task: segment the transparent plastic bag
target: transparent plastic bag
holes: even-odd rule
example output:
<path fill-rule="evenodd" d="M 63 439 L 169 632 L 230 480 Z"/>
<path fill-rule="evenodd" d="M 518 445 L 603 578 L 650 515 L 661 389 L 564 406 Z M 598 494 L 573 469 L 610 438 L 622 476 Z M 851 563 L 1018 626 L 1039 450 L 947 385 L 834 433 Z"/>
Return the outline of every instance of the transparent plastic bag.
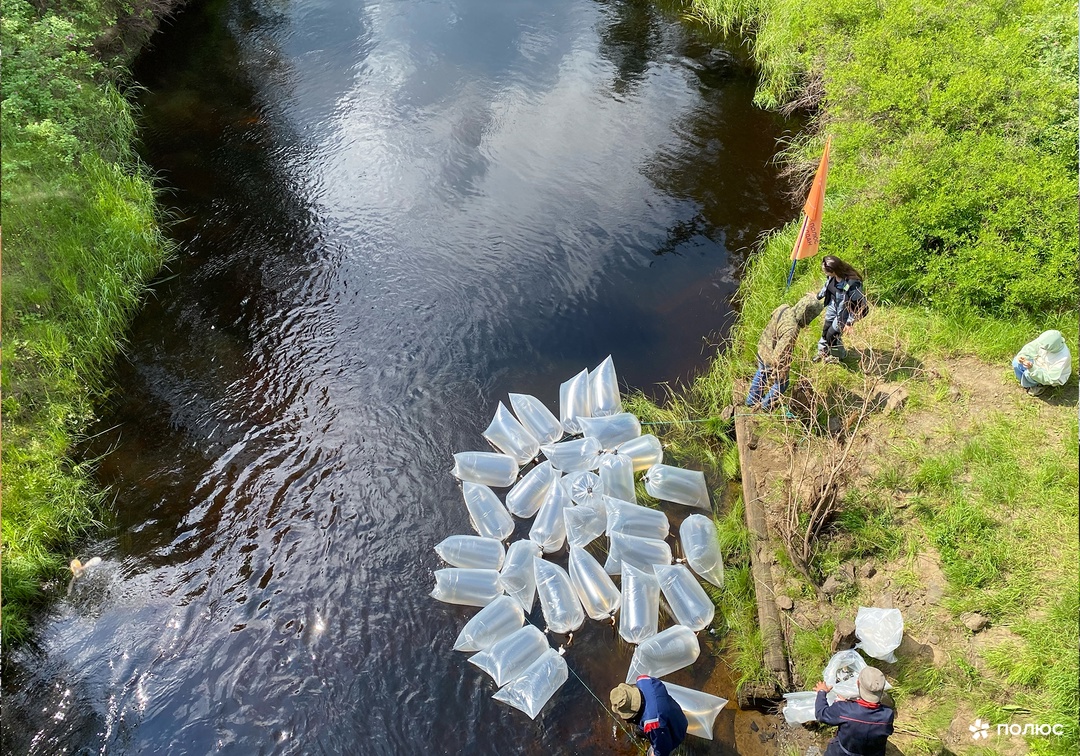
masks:
<path fill-rule="evenodd" d="M 607 519 L 606 511 L 603 507 L 595 504 L 584 504 L 577 506 L 569 506 L 563 509 L 563 513 L 566 529 L 566 538 L 570 546 L 583 548 L 605 532 Z"/>
<path fill-rule="evenodd" d="M 604 417 L 580 418 L 578 420 L 584 436 L 595 438 L 605 450 L 612 450 L 622 443 L 641 436 L 641 426 L 639 420 L 631 413 L 620 413 Z"/>
<path fill-rule="evenodd" d="M 722 588 L 724 584 L 724 568 L 715 523 L 711 518 L 700 514 L 693 514 L 685 518 L 680 528 L 680 540 L 688 565 L 699 576 L 716 586 Z"/>
<path fill-rule="evenodd" d="M 669 535 L 669 522 L 667 516 L 661 511 L 605 496 L 603 500 L 607 514 L 607 534 L 617 533 L 658 540 L 664 540 Z"/>
<path fill-rule="evenodd" d="M 536 514 L 544 500 L 551 485 L 557 482 L 562 475 L 552 467 L 549 461 L 544 461 L 534 467 L 506 493 L 506 507 L 512 514 L 522 518 L 528 518 Z"/>
<path fill-rule="evenodd" d="M 609 534 L 610 547 L 604 569 L 611 575 L 620 574 L 625 564 L 630 564 L 648 573 L 653 574 L 653 564 L 671 564 L 671 553 L 669 545 L 664 540 L 645 538 L 613 532 Z"/>
<path fill-rule="evenodd" d="M 602 620 L 614 615 L 621 605 L 621 593 L 599 563 L 586 551 L 581 547 L 571 546 L 568 571 L 571 581 L 588 616 L 596 620 Z"/>
<path fill-rule="evenodd" d="M 625 565 L 622 577 L 622 605 L 620 615 L 619 632 L 621 637 L 629 643 L 639 643 L 656 634 L 658 629 L 660 587 L 655 576 L 640 570 L 631 565 Z"/>
<path fill-rule="evenodd" d="M 585 620 L 584 610 L 568 574 L 561 567 L 536 557 L 534 562 L 537 590 L 548 631 L 561 634 L 569 633 L 581 627 Z"/>
<path fill-rule="evenodd" d="M 513 533 L 514 527 L 513 519 L 497 496 L 485 485 L 463 482 L 462 486 L 464 501 L 474 528 L 481 536 L 502 541 L 506 539 Z"/>
<path fill-rule="evenodd" d="M 895 663 L 897 659 L 893 652 L 900 644 L 903 638 L 904 624 L 900 610 L 876 608 L 859 607 L 855 621 L 856 636 L 859 640 L 855 647 L 863 650 L 869 656 L 890 663 Z"/>
<path fill-rule="evenodd" d="M 592 372 L 589 377 L 590 413 L 592 417 L 602 417 L 615 415 L 622 412 L 622 406 L 617 377 L 612 358 L 609 354 Z"/>
<path fill-rule="evenodd" d="M 698 658 L 700 651 L 698 640 L 693 631 L 683 625 L 675 625 L 641 642 L 636 648 L 632 657 L 626 680 L 627 683 L 634 683 L 640 674 L 659 678 L 690 665 Z"/>
<path fill-rule="evenodd" d="M 654 565 L 654 571 L 662 592 L 677 622 L 697 632 L 711 624 L 715 613 L 715 606 L 691 571 L 682 564 L 675 565 Z"/>
<path fill-rule="evenodd" d="M 786 723 L 790 725 L 801 724 L 816 721 L 815 706 L 817 695 L 815 691 L 784 693 L 785 704 L 783 715 Z"/>
<path fill-rule="evenodd" d="M 716 718 L 729 700 L 701 691 L 688 688 L 664 681 L 665 686 L 669 694 L 676 702 L 683 711 L 687 719 L 687 734 L 709 740 L 713 740 L 713 729 Z"/>
<path fill-rule="evenodd" d="M 832 656 L 823 671 L 822 680 L 833 689 L 831 693 L 850 699 L 856 698 L 859 694 L 857 682 L 858 675 L 867 665 L 857 650 L 853 649 L 847 649 L 839 652 Z"/>
<path fill-rule="evenodd" d="M 655 464 L 662 462 L 663 456 L 662 445 L 655 435 L 646 434 L 624 442 L 616 447 L 615 453 L 628 456 L 632 459 L 635 473 L 646 470 Z"/>
<path fill-rule="evenodd" d="M 555 649 L 549 649 L 521 675 L 496 693 L 493 698 L 520 710 L 533 720 L 554 694 L 568 680 L 568 669 L 564 659 Z"/>
<path fill-rule="evenodd" d="M 502 595 L 483 608 L 466 623 L 455 641 L 454 650 L 466 652 L 482 651 L 490 647 L 503 638 L 521 628 L 524 622 L 524 613 L 520 605 L 510 596 Z"/>
<path fill-rule="evenodd" d="M 566 526 L 564 516 L 564 510 L 571 505 L 571 499 L 563 486 L 557 482 L 549 488 L 530 530 L 529 539 L 540 545 L 545 553 L 554 553 L 562 548 L 566 539 Z"/>
<path fill-rule="evenodd" d="M 527 612 L 531 611 L 536 597 L 533 558 L 541 556 L 542 550 L 539 545 L 528 539 L 515 541 L 509 545 L 500 575 L 504 590 Z"/>
<path fill-rule="evenodd" d="M 445 568 L 434 571 L 436 584 L 430 595 L 437 600 L 453 604 L 484 607 L 504 593 L 498 571 L 489 569 Z"/>
<path fill-rule="evenodd" d="M 628 455 L 612 452 L 601 455 L 598 473 L 605 486 L 605 494 L 614 498 L 637 504 L 633 461 Z"/>
<path fill-rule="evenodd" d="M 541 450 L 555 469 L 567 473 L 588 470 L 597 470 L 601 459 L 602 450 L 598 441 L 592 438 L 583 438 L 542 446 Z"/>
<path fill-rule="evenodd" d="M 533 663 L 551 648 L 545 634 L 533 625 L 525 626 L 501 639 L 486 650 L 469 657 L 469 662 L 475 665 L 494 679 L 497 686 L 501 687 L 520 675 Z"/>
<path fill-rule="evenodd" d="M 601 498 L 604 494 L 605 490 L 604 484 L 598 475 L 590 471 L 579 471 L 566 475 L 563 481 L 573 501 L 577 504 L 601 503 Z"/>
<path fill-rule="evenodd" d="M 500 540 L 480 536 L 462 535 L 451 535 L 435 546 L 434 550 L 443 560 L 455 567 L 468 568 L 493 569 L 497 570 L 501 568 L 505 557 L 505 548 Z"/>
<path fill-rule="evenodd" d="M 587 368 L 560 385 L 560 421 L 564 431 L 573 434 L 579 434 L 581 430 L 577 417 L 590 417 L 589 377 Z"/>
<path fill-rule="evenodd" d="M 489 452 L 477 452 L 461 452 L 453 454 L 455 463 L 451 473 L 460 480 L 489 486 L 502 487 L 511 486 L 517 478 L 519 469 L 518 461 L 508 455 Z"/>
<path fill-rule="evenodd" d="M 711 510 L 711 504 L 703 472 L 686 469 L 657 463 L 653 465 L 647 470 L 643 480 L 647 493 L 656 498 L 688 506 Z"/>
<path fill-rule="evenodd" d="M 510 393 L 509 397 L 513 410 L 523 427 L 541 444 L 555 443 L 562 438 L 563 430 L 561 423 L 539 399 L 530 395 Z"/>
<path fill-rule="evenodd" d="M 484 430 L 482 435 L 498 450 L 514 458 L 519 465 L 524 465 L 536 458 L 539 452 L 539 442 L 511 413 L 502 402 L 499 402 L 495 415 L 488 427 Z"/>

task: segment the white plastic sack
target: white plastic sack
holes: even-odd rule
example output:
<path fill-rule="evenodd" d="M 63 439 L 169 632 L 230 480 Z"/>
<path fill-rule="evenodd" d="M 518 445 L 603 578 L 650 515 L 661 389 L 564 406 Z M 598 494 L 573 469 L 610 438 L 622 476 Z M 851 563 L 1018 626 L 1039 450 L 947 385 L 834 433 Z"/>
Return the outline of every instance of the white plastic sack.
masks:
<path fill-rule="evenodd" d="M 524 622 L 524 613 L 520 605 L 510 596 L 502 595 L 483 608 L 465 624 L 455 641 L 454 650 L 468 652 L 485 650 L 500 640 L 521 628 Z"/>
<path fill-rule="evenodd" d="M 508 704 L 527 714 L 531 719 L 535 718 L 552 696 L 568 679 L 567 665 L 561 655 L 554 649 L 549 649 L 542 657 L 535 662 L 521 675 L 496 693 L 494 699 Z"/>
<path fill-rule="evenodd" d="M 625 564 L 630 564 L 648 573 L 653 574 L 653 564 L 671 564 L 671 553 L 669 545 L 664 540 L 637 537 L 620 533 L 609 533 L 610 544 L 608 556 L 604 568 L 610 575 L 621 574 Z"/>
<path fill-rule="evenodd" d="M 434 572 L 436 583 L 431 595 L 435 599 L 448 603 L 484 607 L 504 593 L 497 570 L 483 569 L 445 568 Z"/>
<path fill-rule="evenodd" d="M 582 418 L 578 419 L 583 435 L 597 439 L 604 450 L 614 450 L 619 444 L 641 436 L 641 426 L 639 420 L 631 413 L 620 412 L 620 413 L 604 417 Z"/>
<path fill-rule="evenodd" d="M 508 455 L 489 452 L 461 452 L 453 454 L 455 463 L 451 473 L 460 480 L 485 485 L 499 487 L 506 487 L 512 485 L 517 478 L 519 466 L 516 460 Z"/>
<path fill-rule="evenodd" d="M 508 548 L 500 576 L 504 589 L 522 608 L 526 612 L 530 612 L 536 598 L 533 558 L 541 556 L 543 549 L 529 538 L 512 542 Z"/>
<path fill-rule="evenodd" d="M 656 498 L 688 506 L 711 509 L 711 504 L 703 472 L 657 463 L 651 466 L 647 471 L 643 479 L 647 493 Z"/>
<path fill-rule="evenodd" d="M 786 722 L 790 725 L 801 724 L 816 721 L 815 704 L 817 696 L 816 691 L 784 693 L 785 704 L 783 715 Z"/>
<path fill-rule="evenodd" d="M 584 504 L 577 506 L 569 506 L 564 508 L 563 513 L 566 529 L 566 538 L 570 546 L 583 548 L 605 532 L 607 520 L 606 510 L 601 506 L 594 504 Z"/>
<path fill-rule="evenodd" d="M 530 395 L 510 393 L 509 398 L 514 412 L 521 423 L 539 443 L 544 444 L 557 442 L 562 438 L 563 430 L 561 423 L 539 399 Z"/>
<path fill-rule="evenodd" d="M 604 484 L 598 475 L 590 471 L 578 471 L 565 476 L 563 483 L 567 488 L 572 500 L 577 504 L 601 503 L 601 498 L 605 492 Z"/>
<path fill-rule="evenodd" d="M 585 621 L 584 609 L 568 575 L 561 567 L 539 558 L 534 558 L 534 566 L 538 594 L 548 630 L 555 633 L 565 634 L 578 629 Z"/>
<path fill-rule="evenodd" d="M 661 540 L 669 535 L 669 522 L 667 516 L 661 511 L 605 496 L 604 503 L 607 514 L 607 534 L 618 533 L 646 538 Z"/>
<path fill-rule="evenodd" d="M 499 402 L 494 418 L 482 434 L 495 448 L 504 453 L 515 458 L 519 465 L 527 464 L 539 454 L 539 442 L 511 413 L 502 402 Z"/>
<path fill-rule="evenodd" d="M 622 604 L 619 629 L 620 636 L 629 643 L 639 643 L 656 634 L 658 629 L 660 587 L 655 576 L 640 570 L 631 565 L 625 565 L 622 577 Z"/>
<path fill-rule="evenodd" d="M 662 462 L 663 452 L 660 442 L 655 435 L 646 434 L 622 443 L 616 447 L 615 453 L 627 455 L 632 459 L 635 473 L 646 470 L 653 465 Z"/>
<path fill-rule="evenodd" d="M 451 535 L 435 546 L 434 550 L 443 560 L 455 567 L 489 569 L 501 569 L 505 556 L 505 548 L 500 540 L 478 536 L 464 535 Z"/>
<path fill-rule="evenodd" d="M 696 574 L 718 587 L 724 587 L 724 571 L 721 552 L 717 538 L 717 532 L 715 524 L 711 518 L 700 514 L 693 514 L 685 518 L 680 528 L 680 540 L 688 565 Z"/>
<path fill-rule="evenodd" d="M 560 385 L 560 421 L 564 430 L 571 434 L 578 434 L 581 430 L 577 421 L 577 417 L 590 417 L 589 377 L 587 368 Z"/>
<path fill-rule="evenodd" d="M 693 631 L 683 625 L 675 625 L 641 642 L 635 649 L 626 678 L 626 683 L 633 683 L 641 675 L 660 677 L 690 665 L 698 658 L 700 651 L 699 643 Z"/>
<path fill-rule="evenodd" d="M 634 475 L 634 462 L 628 455 L 613 452 L 602 455 L 599 466 L 599 475 L 604 484 L 606 495 L 633 503 L 637 503 Z"/>
<path fill-rule="evenodd" d="M 897 659 L 893 652 L 901 643 L 904 629 L 903 620 L 900 610 L 876 608 L 859 607 L 855 621 L 856 636 L 860 641 L 855 645 L 871 657 L 891 663 L 895 663 Z"/>
<path fill-rule="evenodd" d="M 841 696 L 848 699 L 855 699 L 859 694 L 857 680 L 860 673 L 867 665 L 857 650 L 849 649 L 838 652 L 832 656 L 823 671 L 822 680 L 831 687 L 830 697 Z M 885 689 L 892 687 L 886 680 Z"/>
<path fill-rule="evenodd" d="M 555 469 L 566 473 L 587 470 L 597 470 L 601 459 L 602 450 L 598 441 L 592 438 L 584 438 L 541 446 L 541 450 Z"/>
<path fill-rule="evenodd" d="M 569 560 L 569 574 L 571 581 L 586 612 L 591 619 L 602 620 L 614 615 L 621 605 L 621 595 L 619 590 L 598 562 L 581 547 L 571 546 Z"/>
<path fill-rule="evenodd" d="M 513 519 L 503 504 L 489 487 L 485 485 L 463 482 L 462 487 L 465 504 L 473 527 L 481 536 L 503 541 L 513 533 L 514 525 Z"/>
<path fill-rule="evenodd" d="M 715 719 L 729 700 L 701 691 L 688 688 L 664 681 L 665 687 L 670 695 L 684 712 L 688 723 L 687 734 L 709 740 L 713 739 L 713 730 Z"/>
<path fill-rule="evenodd" d="M 564 509 L 571 505 L 571 500 L 564 487 L 556 481 L 549 489 L 530 530 L 529 539 L 540 545 L 545 553 L 554 553 L 562 548 L 566 539 L 566 526 L 564 516 Z"/>
<path fill-rule="evenodd" d="M 469 658 L 469 662 L 475 665 L 494 679 L 497 686 L 501 687 L 520 675 L 533 663 L 551 648 L 544 633 L 532 625 L 526 625 L 500 640 L 485 651 L 476 654 Z"/>
<path fill-rule="evenodd" d="M 512 514 L 522 518 L 528 518 L 537 513 L 551 485 L 557 481 L 561 475 L 551 465 L 549 461 L 544 461 L 534 467 L 506 493 L 506 507 Z"/>
<path fill-rule="evenodd" d="M 594 370 L 590 375 L 589 380 L 590 408 L 592 417 L 601 417 L 614 415 L 622 412 L 622 406 L 617 377 L 611 356 L 609 354 Z"/>
<path fill-rule="evenodd" d="M 654 571 L 662 592 L 677 622 L 696 632 L 708 626 L 714 618 L 715 606 L 691 571 L 682 564 L 676 565 L 654 565 Z"/>

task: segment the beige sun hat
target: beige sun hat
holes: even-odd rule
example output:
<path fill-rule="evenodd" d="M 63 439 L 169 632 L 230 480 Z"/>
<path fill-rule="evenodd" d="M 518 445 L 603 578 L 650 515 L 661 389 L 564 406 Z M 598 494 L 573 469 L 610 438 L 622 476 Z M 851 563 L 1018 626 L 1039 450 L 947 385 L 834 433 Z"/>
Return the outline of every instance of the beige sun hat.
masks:
<path fill-rule="evenodd" d="M 884 674 L 878 669 L 867 665 L 860 673 L 858 677 L 858 687 L 861 698 L 870 703 L 880 703 L 882 695 L 886 685 L 886 679 Z"/>
<path fill-rule="evenodd" d="M 642 695 L 636 685 L 621 683 L 610 691 L 611 709 L 616 715 L 625 720 L 631 719 L 638 714 L 642 707 Z"/>

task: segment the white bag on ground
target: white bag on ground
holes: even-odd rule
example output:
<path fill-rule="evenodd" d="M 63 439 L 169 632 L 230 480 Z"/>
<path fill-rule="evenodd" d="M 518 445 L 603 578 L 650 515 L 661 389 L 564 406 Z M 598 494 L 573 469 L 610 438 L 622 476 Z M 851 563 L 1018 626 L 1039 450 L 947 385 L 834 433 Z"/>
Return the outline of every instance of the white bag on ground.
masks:
<path fill-rule="evenodd" d="M 499 570 L 502 566 L 505 556 L 505 548 L 500 540 L 481 536 L 461 535 L 451 535 L 434 547 L 435 552 L 445 561 L 455 567 L 489 569 Z"/>
<path fill-rule="evenodd" d="M 638 569 L 631 565 L 624 565 L 622 577 L 622 597 L 619 630 L 620 636 L 629 643 L 639 643 L 656 634 L 658 629 L 660 587 L 655 576 Z"/>
<path fill-rule="evenodd" d="M 715 613 L 715 606 L 692 572 L 682 564 L 675 565 L 655 565 L 654 571 L 662 592 L 677 622 L 697 632 L 711 624 Z"/>
<path fill-rule="evenodd" d="M 610 543 L 608 556 L 604 568 L 610 575 L 621 574 L 624 564 L 630 564 L 648 573 L 653 574 L 653 564 L 671 564 L 671 553 L 669 545 L 663 540 L 638 537 L 615 532 L 608 535 Z"/>
<path fill-rule="evenodd" d="M 568 506 L 564 508 L 563 513 L 566 529 L 566 538 L 570 546 L 583 548 L 605 532 L 607 519 L 606 511 L 603 507 L 596 504 L 584 504 L 577 506 Z"/>
<path fill-rule="evenodd" d="M 557 442 L 562 438 L 563 430 L 561 423 L 540 400 L 533 396 L 529 395 L 510 393 L 509 397 L 513 410 L 520 422 L 539 443 L 544 444 Z"/>
<path fill-rule="evenodd" d="M 658 463 L 650 467 L 643 478 L 647 493 L 656 498 L 688 506 L 711 509 L 711 504 L 703 472 Z"/>
<path fill-rule="evenodd" d="M 507 594 L 517 602 L 525 612 L 531 612 L 536 596 L 533 558 L 542 556 L 541 546 L 528 539 L 513 541 L 508 548 L 500 576 L 503 587 Z"/>
<path fill-rule="evenodd" d="M 690 665 L 698 658 L 700 651 L 698 640 L 693 631 L 681 625 L 675 625 L 641 642 L 635 649 L 626 678 L 626 683 L 634 683 L 639 675 L 661 677 Z"/>
<path fill-rule="evenodd" d="M 683 711 L 688 721 L 687 734 L 706 739 L 712 740 L 714 723 L 717 716 L 729 700 L 705 692 L 677 685 L 664 681 L 667 691 Z"/>
<path fill-rule="evenodd" d="M 635 473 L 646 470 L 653 465 L 662 462 L 663 452 L 661 444 L 655 435 L 646 434 L 622 443 L 614 450 L 619 454 L 623 454 L 632 458 Z"/>
<path fill-rule="evenodd" d="M 564 516 L 564 509 L 572 505 L 569 495 L 561 484 L 557 480 L 549 489 L 530 530 L 529 539 L 540 545 L 545 553 L 554 553 L 562 548 L 566 539 L 566 526 Z"/>
<path fill-rule="evenodd" d="M 592 417 L 601 417 L 614 415 L 622 412 L 622 406 L 617 377 L 611 356 L 609 355 L 591 373 L 589 379 L 590 408 Z"/>
<path fill-rule="evenodd" d="M 816 721 L 815 705 L 817 694 L 813 691 L 784 693 L 785 704 L 783 715 L 786 722 L 790 725 L 801 724 Z"/>
<path fill-rule="evenodd" d="M 577 504 L 600 503 L 605 490 L 603 483 L 598 475 L 590 471 L 579 471 L 566 475 L 562 483 L 567 487 L 573 501 Z"/>
<path fill-rule="evenodd" d="M 534 719 L 551 697 L 568 679 L 568 668 L 562 656 L 554 649 L 549 649 L 521 675 L 496 693 L 493 698 L 517 708 Z"/>
<path fill-rule="evenodd" d="M 512 514 L 522 518 L 527 518 L 535 515 L 542 503 L 551 485 L 560 479 L 561 474 L 552 467 L 549 461 L 544 461 L 534 467 L 506 493 L 506 507 Z"/>
<path fill-rule="evenodd" d="M 598 562 L 581 547 L 571 546 L 569 560 L 569 574 L 571 581 L 586 612 L 591 619 L 602 620 L 614 615 L 621 605 L 621 595 L 619 590 Z"/>
<path fill-rule="evenodd" d="M 605 486 L 605 495 L 633 503 L 637 503 L 634 475 L 634 462 L 628 455 L 613 452 L 602 455 L 599 466 L 599 475 Z"/>
<path fill-rule="evenodd" d="M 597 470 L 599 466 L 602 450 L 598 441 L 592 438 L 584 438 L 541 446 L 541 450 L 555 469 L 567 473 L 586 470 Z"/>
<path fill-rule="evenodd" d="M 581 430 L 577 421 L 577 417 L 590 417 L 589 377 L 587 368 L 560 385 L 560 421 L 564 430 L 571 434 L 578 434 Z"/>
<path fill-rule="evenodd" d="M 604 417 L 578 418 L 579 425 L 584 436 L 597 439 L 604 450 L 612 450 L 622 443 L 641 436 L 641 425 L 636 416 L 631 413 L 620 412 L 620 413 Z"/>
<path fill-rule="evenodd" d="M 485 651 L 476 654 L 469 658 L 469 662 L 475 665 L 494 679 L 497 686 L 501 687 L 523 673 L 533 663 L 551 648 L 545 634 L 533 625 L 526 625 L 500 640 Z"/>
<path fill-rule="evenodd" d="M 460 480 L 496 487 L 506 487 L 512 485 L 517 478 L 519 467 L 517 460 L 508 455 L 489 452 L 474 452 L 461 452 L 453 454 L 455 463 L 451 473 Z"/>
<path fill-rule="evenodd" d="M 859 640 L 855 647 L 863 650 L 866 654 L 874 658 L 894 664 L 897 660 L 893 652 L 902 642 L 904 626 L 900 609 L 890 609 L 859 607 L 855 621 L 856 636 Z"/>
<path fill-rule="evenodd" d="M 483 608 L 467 622 L 458 635 L 453 650 L 468 652 L 485 650 L 503 638 L 520 629 L 524 622 L 524 613 L 520 605 L 510 596 L 502 595 Z"/>
<path fill-rule="evenodd" d="M 605 496 L 604 503 L 607 513 L 607 534 L 617 533 L 661 540 L 669 535 L 669 522 L 667 517 L 662 511 Z"/>
<path fill-rule="evenodd" d="M 443 568 L 434 572 L 436 583 L 431 595 L 435 599 L 448 603 L 484 607 L 504 593 L 498 571 L 489 569 Z"/>
<path fill-rule="evenodd" d="M 548 631 L 563 634 L 571 632 L 581 627 L 585 620 L 584 610 L 568 574 L 561 567 L 536 557 L 534 562 L 537 590 Z"/>
<path fill-rule="evenodd" d="M 696 574 L 718 587 L 724 587 L 724 568 L 715 523 L 711 518 L 700 514 L 693 514 L 685 518 L 680 528 L 680 540 L 688 565 Z"/>
<path fill-rule="evenodd" d="M 464 501 L 474 528 L 481 536 L 502 541 L 512 535 L 515 522 L 495 493 L 485 485 L 467 482 L 463 482 L 462 486 Z"/>
<path fill-rule="evenodd" d="M 499 402 L 494 418 L 482 434 L 495 448 L 504 453 L 515 458 L 519 465 L 527 464 L 539 454 L 539 442 L 511 413 L 502 402 Z"/>

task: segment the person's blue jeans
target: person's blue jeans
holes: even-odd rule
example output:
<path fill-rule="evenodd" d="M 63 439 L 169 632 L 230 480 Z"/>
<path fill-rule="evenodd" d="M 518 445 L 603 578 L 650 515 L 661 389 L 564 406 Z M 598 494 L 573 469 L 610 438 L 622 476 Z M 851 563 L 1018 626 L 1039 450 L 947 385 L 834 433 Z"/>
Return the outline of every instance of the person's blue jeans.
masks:
<path fill-rule="evenodd" d="M 1021 386 L 1025 388 L 1030 388 L 1040 384 L 1027 377 L 1027 368 L 1019 362 L 1019 356 L 1016 356 L 1012 362 L 1014 373 Z"/>
<path fill-rule="evenodd" d="M 788 382 L 786 377 L 782 379 L 778 378 L 773 371 L 768 370 L 759 357 L 757 363 L 757 370 L 752 379 L 749 392 L 745 404 L 748 408 L 759 404 L 765 410 L 770 410 L 781 394 L 787 390 Z"/>

